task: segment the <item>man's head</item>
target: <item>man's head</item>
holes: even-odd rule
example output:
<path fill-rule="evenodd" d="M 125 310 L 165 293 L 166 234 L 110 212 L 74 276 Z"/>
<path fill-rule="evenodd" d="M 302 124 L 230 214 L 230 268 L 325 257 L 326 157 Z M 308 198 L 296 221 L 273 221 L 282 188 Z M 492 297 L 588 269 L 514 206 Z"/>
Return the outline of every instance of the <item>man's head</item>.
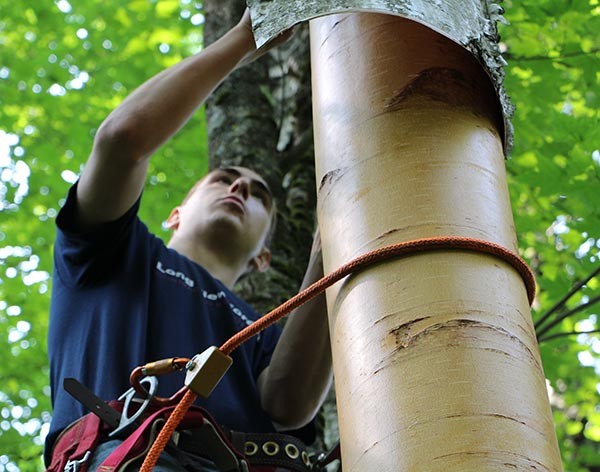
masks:
<path fill-rule="evenodd" d="M 268 269 L 270 261 L 270 245 L 274 231 L 276 210 L 271 190 L 260 175 L 246 167 L 226 167 L 213 170 L 194 185 L 179 207 L 175 208 L 167 221 L 167 226 L 175 231 L 174 237 L 183 238 L 192 243 L 198 242 L 214 251 L 218 251 L 232 260 L 242 260 L 248 263 L 247 271 L 254 269 L 261 271 Z"/>

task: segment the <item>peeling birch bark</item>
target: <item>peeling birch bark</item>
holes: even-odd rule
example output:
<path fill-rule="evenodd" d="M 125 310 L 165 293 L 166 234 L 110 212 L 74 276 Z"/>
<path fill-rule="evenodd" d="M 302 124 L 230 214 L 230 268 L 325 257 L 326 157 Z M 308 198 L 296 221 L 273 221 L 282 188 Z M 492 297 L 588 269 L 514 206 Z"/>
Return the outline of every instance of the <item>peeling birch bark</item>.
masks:
<path fill-rule="evenodd" d="M 247 0 L 251 13 L 257 47 L 261 47 L 282 32 L 301 22 L 326 15 L 349 12 L 366 12 L 392 14 L 418 22 L 434 30 L 459 44 L 471 52 L 480 62 L 493 83 L 502 110 L 504 121 L 504 140 L 505 154 L 509 154 L 513 144 L 513 129 L 510 120 L 514 110 L 503 84 L 504 78 L 503 67 L 506 63 L 502 57 L 498 47 L 497 21 L 506 22 L 502 15 L 503 10 L 495 0 Z"/>
<path fill-rule="evenodd" d="M 457 251 L 420 254 L 382 263 L 329 288 L 327 294 L 344 472 L 385 472 L 412 471 L 443 472 L 518 470 L 560 472 L 562 468 L 545 381 L 523 281 L 511 266 L 489 255 Z M 311 47 L 318 214 L 326 274 L 371 249 L 399 242 L 431 236 L 463 236 L 483 239 L 518 250 L 507 185 L 500 129 L 501 121 L 494 89 L 476 59 L 462 47 L 421 24 L 389 15 L 355 13 L 325 16 L 311 21 Z"/>

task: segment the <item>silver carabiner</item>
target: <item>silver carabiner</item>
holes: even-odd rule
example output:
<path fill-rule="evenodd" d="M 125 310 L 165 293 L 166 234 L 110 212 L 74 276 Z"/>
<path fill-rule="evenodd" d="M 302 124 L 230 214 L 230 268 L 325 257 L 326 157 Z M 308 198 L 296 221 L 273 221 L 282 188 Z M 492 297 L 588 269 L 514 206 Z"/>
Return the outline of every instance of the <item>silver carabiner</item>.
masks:
<path fill-rule="evenodd" d="M 86 451 L 86 452 L 82 459 L 77 460 L 75 459 L 68 460 L 63 470 L 65 472 L 78 472 L 79 469 L 81 465 L 87 461 L 91 455 L 91 451 Z"/>
<path fill-rule="evenodd" d="M 120 420 L 119 425 L 116 429 L 109 433 L 109 437 L 114 437 L 126 431 L 133 425 L 137 424 L 137 420 L 144 412 L 150 404 L 158 389 L 158 381 L 157 377 L 151 376 L 140 379 L 140 384 L 148 383 L 148 386 L 146 390 L 147 394 L 146 398 L 140 398 L 136 390 L 132 387 L 119 397 L 119 400 L 124 400 L 124 404 Z M 129 411 L 132 402 L 137 404 L 141 403 L 141 404 L 133 415 L 129 416 Z"/>

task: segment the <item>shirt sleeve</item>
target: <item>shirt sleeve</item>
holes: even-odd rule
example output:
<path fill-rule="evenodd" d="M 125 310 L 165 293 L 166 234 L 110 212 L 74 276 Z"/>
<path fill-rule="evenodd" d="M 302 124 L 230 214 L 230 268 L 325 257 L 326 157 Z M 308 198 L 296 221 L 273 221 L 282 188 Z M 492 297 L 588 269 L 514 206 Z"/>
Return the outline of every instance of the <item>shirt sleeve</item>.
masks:
<path fill-rule="evenodd" d="M 54 250 L 55 274 L 60 277 L 64 284 L 71 287 L 81 287 L 100 281 L 110 275 L 113 271 L 118 270 L 135 222 L 137 217 L 140 199 L 122 216 L 116 220 L 98 225 L 89 230 L 81 231 L 77 226 L 76 214 L 77 210 L 76 183 L 69 190 L 65 204 L 56 218 L 57 234 Z"/>

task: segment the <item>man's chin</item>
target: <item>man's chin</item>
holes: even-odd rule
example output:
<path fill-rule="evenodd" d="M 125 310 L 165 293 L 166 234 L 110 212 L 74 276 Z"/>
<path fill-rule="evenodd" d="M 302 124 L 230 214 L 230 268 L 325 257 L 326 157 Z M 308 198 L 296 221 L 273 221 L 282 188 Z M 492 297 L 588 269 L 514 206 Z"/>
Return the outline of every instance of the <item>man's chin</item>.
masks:
<path fill-rule="evenodd" d="M 219 202 L 219 206 L 220 206 L 222 211 L 236 215 L 242 216 L 245 214 L 245 210 L 243 204 L 235 201 L 229 200 L 223 200 Z"/>
<path fill-rule="evenodd" d="M 211 221 L 211 225 L 230 227 L 237 227 L 243 230 L 243 224 L 244 216 L 243 212 L 227 209 L 223 209 L 223 211 L 215 212 L 214 216 Z"/>
<path fill-rule="evenodd" d="M 240 218 L 239 215 L 228 213 L 224 213 L 214 217 L 210 224 L 210 232 L 212 239 L 217 238 L 221 238 L 229 243 L 232 243 L 241 240 L 244 236 L 244 227 Z"/>

